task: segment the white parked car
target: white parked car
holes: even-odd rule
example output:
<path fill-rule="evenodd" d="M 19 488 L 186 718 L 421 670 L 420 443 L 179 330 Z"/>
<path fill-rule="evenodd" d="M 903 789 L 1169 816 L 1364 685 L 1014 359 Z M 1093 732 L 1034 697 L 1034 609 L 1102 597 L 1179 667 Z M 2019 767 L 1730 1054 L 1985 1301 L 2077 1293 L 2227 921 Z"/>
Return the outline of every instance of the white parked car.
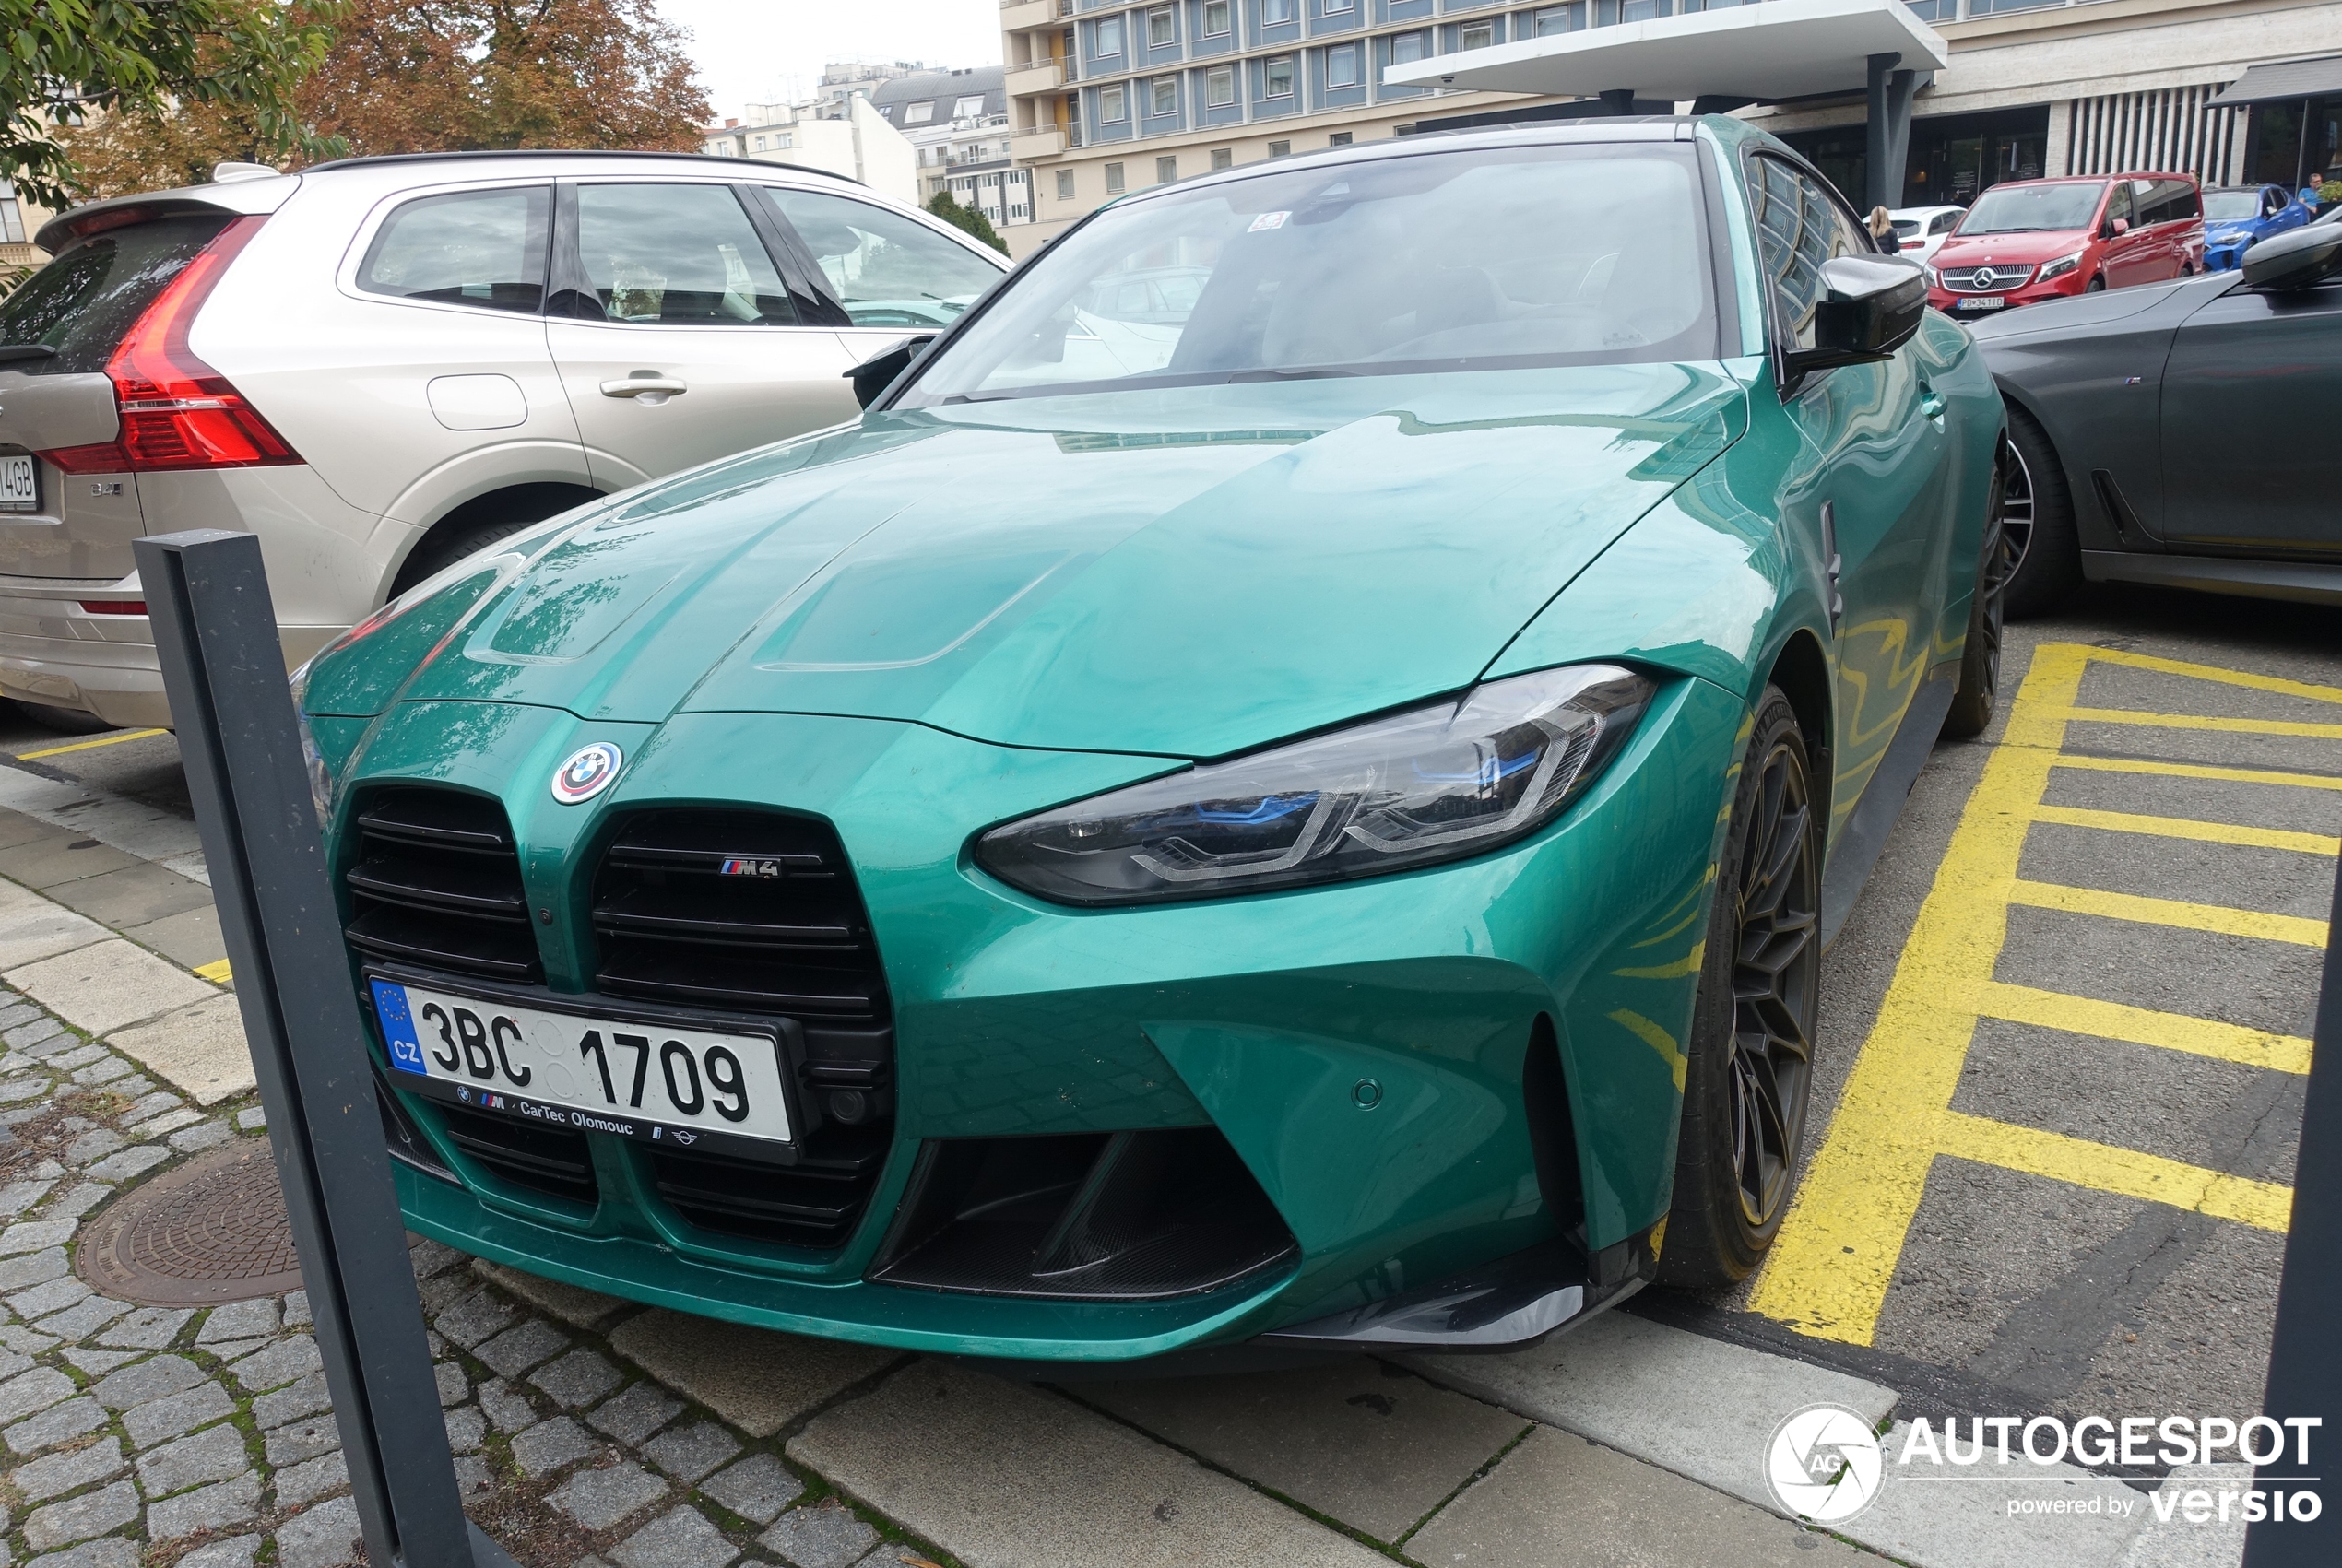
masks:
<path fill-rule="evenodd" d="M 1897 209 L 1890 212 L 1889 218 L 1896 234 L 1902 243 L 1902 253 L 1922 262 L 1930 259 L 1956 227 L 1967 209 L 1959 206 L 1938 206 Z"/>
<path fill-rule="evenodd" d="M 946 323 L 1005 271 L 1006 258 L 932 218 L 836 177 L 763 162 L 672 155 L 533 152 L 363 158 L 289 175 L 224 165 L 220 183 L 96 203 L 53 219 L 38 238 L 55 259 L 0 302 L 0 694 L 130 726 L 170 723 L 130 542 L 142 534 L 219 526 L 261 536 L 289 667 L 422 577 L 526 525 L 672 470 L 857 417 L 849 368 L 903 336 L 910 313 Z"/>

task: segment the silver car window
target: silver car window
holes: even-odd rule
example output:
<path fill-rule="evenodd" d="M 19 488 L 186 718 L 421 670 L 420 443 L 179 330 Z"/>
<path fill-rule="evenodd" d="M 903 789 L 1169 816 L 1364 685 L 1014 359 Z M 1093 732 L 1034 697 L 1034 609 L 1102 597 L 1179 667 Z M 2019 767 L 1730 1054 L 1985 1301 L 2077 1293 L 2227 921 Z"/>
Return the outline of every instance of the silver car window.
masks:
<path fill-rule="evenodd" d="M 445 193 L 419 198 L 396 207 L 374 236 L 359 271 L 357 286 L 365 291 L 408 299 L 535 314 L 541 308 L 547 263 L 550 187 L 533 186 Z"/>
<path fill-rule="evenodd" d="M 869 203 L 821 193 L 768 187 L 767 193 L 821 267 L 830 288 L 855 325 L 946 325 L 1000 276 L 1000 271 L 966 249 L 909 218 Z"/>
<path fill-rule="evenodd" d="M 727 185 L 675 183 L 586 184 L 577 189 L 577 253 L 595 298 L 608 320 L 664 324 L 785 325 L 798 322 L 785 285 L 739 199 Z"/>

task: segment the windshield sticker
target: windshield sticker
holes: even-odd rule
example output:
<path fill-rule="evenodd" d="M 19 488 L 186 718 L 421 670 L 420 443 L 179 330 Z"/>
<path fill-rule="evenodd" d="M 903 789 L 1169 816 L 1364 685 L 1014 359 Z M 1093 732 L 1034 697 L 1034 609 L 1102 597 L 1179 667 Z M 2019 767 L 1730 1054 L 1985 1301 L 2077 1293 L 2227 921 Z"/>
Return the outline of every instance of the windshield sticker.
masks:
<path fill-rule="evenodd" d="M 1257 216 L 1249 226 L 1248 232 L 1279 229 L 1283 226 L 1289 215 L 1289 209 L 1272 212 L 1265 212 Z"/>

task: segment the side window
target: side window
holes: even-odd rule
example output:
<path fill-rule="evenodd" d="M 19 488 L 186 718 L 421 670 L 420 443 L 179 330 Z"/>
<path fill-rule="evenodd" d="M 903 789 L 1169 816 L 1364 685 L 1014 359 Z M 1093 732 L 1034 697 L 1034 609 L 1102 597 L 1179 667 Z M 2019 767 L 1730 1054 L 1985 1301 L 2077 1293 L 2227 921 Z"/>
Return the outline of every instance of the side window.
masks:
<path fill-rule="evenodd" d="M 1001 275 L 999 269 L 910 218 L 853 198 L 766 186 L 763 188 L 819 265 L 830 289 L 856 325 L 896 325 L 910 321 L 937 325 L 948 324 Z"/>
<path fill-rule="evenodd" d="M 388 296 L 531 313 L 542 308 L 548 251 L 550 187 L 534 186 L 451 193 L 414 199 L 396 208 L 376 232 L 356 277 L 360 289 Z"/>
<path fill-rule="evenodd" d="M 1819 272 L 1824 262 L 1838 256 L 1866 253 L 1871 250 L 1865 236 L 1859 236 L 1824 188 L 1792 166 L 1768 157 L 1755 159 L 1751 187 L 1761 263 L 1781 338 L 1792 347 L 1810 348 L 1814 343 L 1814 319 L 1824 292 Z"/>
<path fill-rule="evenodd" d="M 2109 222 L 2118 218 L 2135 223 L 2134 197 L 2134 182 L 2118 181 L 2113 183 L 2104 218 Z"/>
<path fill-rule="evenodd" d="M 577 191 L 577 252 L 584 274 L 607 320 L 669 324 L 794 324 L 798 320 L 783 282 L 736 195 L 725 185 L 680 183 L 582 184 Z"/>
<path fill-rule="evenodd" d="M 1937 215 L 1933 221 L 1930 230 L 1931 235 L 1948 234 L 1956 226 L 1963 213 L 1958 210 Z"/>
<path fill-rule="evenodd" d="M 2186 179 L 2159 182 L 2158 191 L 2158 208 L 2154 220 L 2159 222 L 2185 221 L 2199 218 L 2201 210 L 2196 186 Z"/>

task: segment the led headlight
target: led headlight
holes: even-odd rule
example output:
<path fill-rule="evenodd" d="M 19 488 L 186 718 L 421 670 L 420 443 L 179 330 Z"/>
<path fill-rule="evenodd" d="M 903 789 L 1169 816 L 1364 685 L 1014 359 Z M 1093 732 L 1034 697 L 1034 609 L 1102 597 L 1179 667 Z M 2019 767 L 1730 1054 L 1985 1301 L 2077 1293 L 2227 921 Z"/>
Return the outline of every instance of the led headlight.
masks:
<path fill-rule="evenodd" d="M 2046 281 L 2074 271 L 2082 262 L 2086 253 L 2076 252 L 2050 261 L 2042 266 L 2038 276 L 2038 281 Z"/>
<path fill-rule="evenodd" d="M 1926 282 L 1932 287 L 1942 288 L 1942 275 L 1936 267 L 1930 264 L 1922 264 L 1922 270 Z"/>
<path fill-rule="evenodd" d="M 304 705 L 314 659 L 304 663 L 290 674 L 289 682 L 303 757 L 303 761 L 321 832 L 329 825 L 335 781 L 317 744 Z"/>
<path fill-rule="evenodd" d="M 1010 823 L 982 834 L 975 851 L 979 865 L 1001 880 L 1054 902 L 1090 906 L 1153 902 L 1268 890 L 1373 876 L 1475 855 L 1533 831 L 1553 819 L 1589 786 L 1621 747 L 1655 690 L 1651 680 L 1620 666 L 1592 664 L 1489 682 L 1457 698 L 1222 763 L 1200 766 Z"/>

